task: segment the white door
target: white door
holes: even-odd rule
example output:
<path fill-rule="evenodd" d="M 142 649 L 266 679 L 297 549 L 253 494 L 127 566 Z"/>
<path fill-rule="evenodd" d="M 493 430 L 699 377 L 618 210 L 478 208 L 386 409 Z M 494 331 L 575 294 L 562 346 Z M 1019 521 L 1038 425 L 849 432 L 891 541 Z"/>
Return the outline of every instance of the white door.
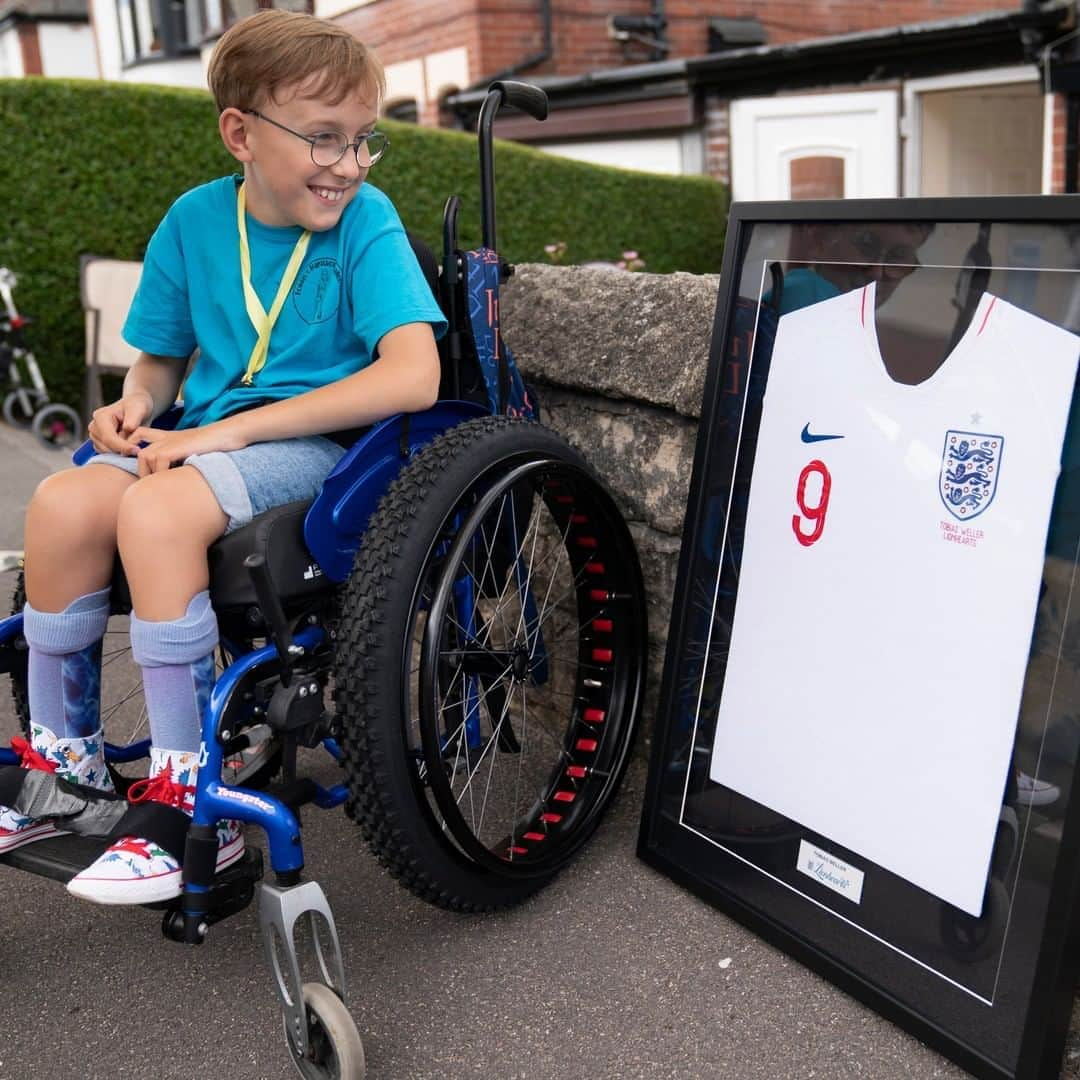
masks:
<path fill-rule="evenodd" d="M 898 95 L 891 91 L 744 98 L 731 103 L 732 194 L 736 200 L 859 197 L 895 197 L 898 193 Z"/>

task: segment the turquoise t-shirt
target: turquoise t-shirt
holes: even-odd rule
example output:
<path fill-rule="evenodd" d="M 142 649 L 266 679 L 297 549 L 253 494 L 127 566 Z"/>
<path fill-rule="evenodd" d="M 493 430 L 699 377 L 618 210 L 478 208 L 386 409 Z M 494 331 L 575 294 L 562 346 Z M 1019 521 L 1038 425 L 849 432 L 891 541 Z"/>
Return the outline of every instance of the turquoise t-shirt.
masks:
<path fill-rule="evenodd" d="M 123 329 L 123 338 L 136 349 L 161 356 L 186 357 L 198 346 L 200 353 L 182 389 L 185 406 L 180 428 L 205 425 L 256 404 L 288 398 L 331 383 L 363 369 L 373 361 L 378 342 L 389 331 L 406 323 L 429 322 L 439 337 L 447 324 L 419 267 L 394 207 L 383 193 L 365 182 L 332 230 L 312 233 L 307 252 L 270 337 L 267 361 L 249 387 L 240 384 L 257 337 L 244 302 L 236 214 L 238 177 L 226 177 L 187 191 L 172 205 L 148 244 L 140 283 Z M 264 226 L 247 214 L 253 286 L 265 310 L 269 312 L 301 228 Z"/>

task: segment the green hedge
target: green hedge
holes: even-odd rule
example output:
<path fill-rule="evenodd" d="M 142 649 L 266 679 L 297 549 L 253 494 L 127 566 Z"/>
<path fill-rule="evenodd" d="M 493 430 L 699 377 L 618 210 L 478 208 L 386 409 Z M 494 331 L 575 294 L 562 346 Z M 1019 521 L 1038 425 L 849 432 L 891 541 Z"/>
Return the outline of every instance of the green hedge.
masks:
<path fill-rule="evenodd" d="M 183 190 L 239 168 L 219 143 L 213 103 L 206 92 L 125 84 L 43 79 L 0 80 L 0 188 L 7 211 L 0 229 L 0 263 L 20 275 L 16 296 L 20 309 L 34 319 L 30 339 L 54 398 L 77 404 L 81 396 L 84 343 L 78 285 L 78 256 L 83 253 L 140 259 L 152 231 L 170 204 Z M 708 178 L 672 178 L 595 166 L 553 157 L 519 145 L 499 142 L 496 157 L 499 246 L 511 261 L 544 261 L 544 245 L 564 240 L 567 262 L 619 258 L 623 249 L 637 249 L 650 272 L 718 270 L 727 204 L 726 189 Z M 469 247 L 479 242 L 479 170 L 474 136 L 386 122 L 393 146 L 372 177 L 393 199 L 407 227 L 440 250 L 442 206 L 450 193 L 461 195 L 460 240 Z"/>

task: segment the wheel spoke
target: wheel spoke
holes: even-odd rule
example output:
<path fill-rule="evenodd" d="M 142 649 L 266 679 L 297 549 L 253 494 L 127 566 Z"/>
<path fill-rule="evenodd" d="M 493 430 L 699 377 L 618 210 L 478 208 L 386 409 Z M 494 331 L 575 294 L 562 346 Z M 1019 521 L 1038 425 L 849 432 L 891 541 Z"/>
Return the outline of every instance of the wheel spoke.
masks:
<path fill-rule="evenodd" d="M 415 891 L 466 909 L 506 904 L 531 893 L 578 849 L 612 794 L 633 732 L 643 637 L 642 602 L 632 544 L 607 495 L 591 477 L 577 452 L 539 425 L 487 418 L 455 428 L 412 457 L 374 514 L 342 598 L 342 629 L 337 648 L 361 690 L 337 696 L 354 812 L 384 861 Z M 620 595 L 619 616 L 599 633 L 594 624 L 611 606 L 593 601 L 585 557 L 605 562 L 604 588 Z M 618 652 L 619 664 L 587 664 L 594 640 Z M 595 522 L 596 553 L 578 548 L 581 521 Z M 397 754 L 407 769 L 373 770 L 369 762 Z M 424 837 L 438 839 L 452 864 L 434 860 Z M 402 587 L 372 589 L 369 582 L 386 580 L 387 570 Z M 589 708 L 605 714 L 602 727 L 585 714 Z M 352 644 L 364 659 L 355 665 L 347 650 Z"/>

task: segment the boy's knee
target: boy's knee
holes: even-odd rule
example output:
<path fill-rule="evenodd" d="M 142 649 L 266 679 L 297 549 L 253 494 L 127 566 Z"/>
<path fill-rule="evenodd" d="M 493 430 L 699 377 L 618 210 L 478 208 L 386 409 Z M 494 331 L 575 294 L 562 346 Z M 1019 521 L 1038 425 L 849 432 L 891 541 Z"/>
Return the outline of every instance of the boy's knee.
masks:
<path fill-rule="evenodd" d="M 173 506 L 168 494 L 167 474 L 155 474 L 141 479 L 127 490 L 121 499 L 118 520 L 120 540 L 135 535 L 146 539 L 158 533 L 167 533 L 175 526 Z"/>
<path fill-rule="evenodd" d="M 115 513 L 115 508 L 110 510 L 108 499 L 95 483 L 96 477 L 87 477 L 83 469 L 72 469 L 50 475 L 40 482 L 31 499 L 28 509 L 28 515 L 43 523 L 66 529 L 97 526 L 103 518 Z"/>
<path fill-rule="evenodd" d="M 201 543 L 209 543 L 220 530 L 216 528 L 219 511 L 212 495 L 196 472 L 186 467 L 143 477 L 125 492 L 120 504 L 118 527 L 121 547 L 133 541 L 161 543 L 171 543 L 182 537 L 191 537 Z"/>

